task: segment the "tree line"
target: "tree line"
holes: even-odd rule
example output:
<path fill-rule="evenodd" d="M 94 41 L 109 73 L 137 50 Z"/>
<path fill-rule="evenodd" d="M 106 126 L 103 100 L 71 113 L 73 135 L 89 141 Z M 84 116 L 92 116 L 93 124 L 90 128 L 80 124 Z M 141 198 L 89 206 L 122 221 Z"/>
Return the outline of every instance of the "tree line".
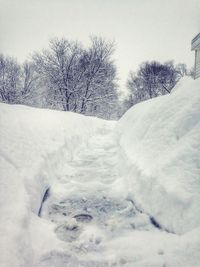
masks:
<path fill-rule="evenodd" d="M 80 43 L 68 40 L 64 38 L 60 39 L 56 38 L 50 41 L 48 49 L 33 54 L 30 61 L 25 62 L 22 66 L 14 59 L 10 57 L 0 56 L 0 93 L 1 101 L 8 103 L 24 104 L 41 107 L 58 109 L 65 111 L 71 111 L 84 114 L 110 118 L 118 100 L 118 94 L 116 78 L 116 67 L 112 59 L 114 48 L 114 43 L 105 41 L 102 37 L 91 37 L 91 44 L 88 48 L 84 48 Z"/>
<path fill-rule="evenodd" d="M 125 110 L 136 104 L 145 100 L 153 98 L 162 95 L 169 94 L 176 84 L 181 78 L 185 76 L 189 76 L 194 77 L 194 69 L 188 70 L 186 64 L 182 63 L 175 65 L 172 60 L 164 63 L 160 63 L 156 61 L 149 62 L 145 62 L 141 64 L 137 72 L 130 72 L 127 82 L 128 95 L 124 102 Z"/>
<path fill-rule="evenodd" d="M 117 73 L 116 66 L 113 60 L 114 46 L 114 42 L 109 42 L 102 38 L 94 36 L 90 40 L 90 45 L 86 49 L 81 43 L 74 41 L 70 41 L 64 38 L 59 39 L 55 38 L 50 41 L 48 48 L 38 52 L 33 53 L 29 61 L 19 64 L 16 59 L 0 54 L 0 101 L 5 103 L 16 104 L 23 104 L 38 107 L 56 109 L 66 111 L 71 111 L 83 114 L 96 116 L 108 119 L 116 119 L 122 115 L 126 110 L 135 104 L 145 100 L 165 94 L 170 93 L 172 89 L 180 78 L 186 75 L 192 76 L 192 71 L 188 71 L 185 64 L 179 64 L 175 66 L 173 62 L 167 62 L 163 64 L 155 61 L 142 63 L 137 72 L 130 72 L 127 82 L 128 95 L 124 101 L 120 101 L 120 92 L 117 82 Z"/>

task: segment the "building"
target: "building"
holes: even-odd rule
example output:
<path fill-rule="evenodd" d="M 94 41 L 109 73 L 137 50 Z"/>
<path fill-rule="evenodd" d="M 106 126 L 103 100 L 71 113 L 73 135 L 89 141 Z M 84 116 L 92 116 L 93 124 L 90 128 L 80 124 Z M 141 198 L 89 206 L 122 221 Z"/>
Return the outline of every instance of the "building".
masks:
<path fill-rule="evenodd" d="M 194 76 L 195 80 L 196 79 L 200 77 L 200 32 L 196 37 L 195 35 L 195 39 L 194 37 L 191 43 L 191 48 L 194 52 L 195 50 L 195 60 L 194 73 L 195 71 Z"/>

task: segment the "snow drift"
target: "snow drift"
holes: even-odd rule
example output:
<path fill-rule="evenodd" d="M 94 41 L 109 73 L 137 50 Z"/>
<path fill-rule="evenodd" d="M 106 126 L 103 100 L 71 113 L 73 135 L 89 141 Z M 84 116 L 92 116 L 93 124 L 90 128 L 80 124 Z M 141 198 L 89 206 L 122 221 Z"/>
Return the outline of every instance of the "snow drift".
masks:
<path fill-rule="evenodd" d="M 71 193 L 80 197 L 80 188 L 89 195 L 92 200 L 93 195 L 99 196 L 99 191 L 112 199 L 128 202 L 132 205 L 123 210 L 129 212 L 131 208 L 137 209 L 139 215 L 126 219 L 117 212 L 118 216 L 112 217 L 108 225 L 112 230 L 115 225 L 125 225 L 113 238 L 107 239 L 104 253 L 100 255 L 101 260 L 109 256 L 111 262 L 119 262 L 118 266 L 150 266 L 199 266 L 200 228 L 200 112 L 200 80 L 183 79 L 176 87 L 171 94 L 138 104 L 128 111 L 117 124 L 114 133 L 117 139 L 114 139 L 111 131 L 115 123 L 67 112 L 37 109 L 16 105 L 0 104 L 0 253 L 0 267 L 21 267 L 46 266 L 43 255 L 57 255 L 62 260 L 62 255 L 68 251 L 67 243 L 57 238 L 54 229 L 55 225 L 50 221 L 38 217 L 42 199 L 46 190 L 50 187 L 54 187 L 54 193 L 63 192 L 64 196 Z M 80 235 L 84 242 L 90 234 L 98 234 L 97 228 L 92 228 Z M 161 231 L 153 225 L 152 219 L 166 231 Z M 75 177 L 83 179 L 82 183 L 74 181 Z M 63 178 L 71 181 L 65 181 L 65 187 L 63 191 Z M 70 189 L 70 185 L 74 183 L 78 185 Z M 58 262 L 55 266 L 64 266 Z M 86 176 L 90 169 L 90 177 Z M 129 219 L 132 224 L 130 230 Z"/>
<path fill-rule="evenodd" d="M 121 170 L 125 176 L 129 195 L 134 201 L 139 208 L 153 216 L 166 230 L 178 233 L 184 233 L 200 225 L 200 138 L 200 80 L 194 80 L 187 78 L 183 78 L 178 84 L 171 94 L 140 103 L 132 108 L 122 117 L 117 126 L 117 134 L 121 149 Z"/>
<path fill-rule="evenodd" d="M 36 109 L 18 105 L 14 105 L 0 104 L 0 212 L 1 216 L 0 223 L 0 249 L 1 253 L 0 260 L 0 266 L 13 267 L 17 266 L 24 267 L 31 266 L 32 259 L 34 255 L 32 247 L 43 250 L 48 249 L 48 245 L 52 244 L 56 247 L 58 241 L 54 236 L 49 234 L 45 234 L 45 229 L 52 227 L 49 224 L 36 216 L 39 210 L 45 190 L 52 184 L 64 162 L 71 159 L 82 146 L 87 146 L 87 141 L 96 131 L 104 131 L 112 124 L 97 118 L 87 117 L 75 114 L 49 110 Z M 40 243 L 44 238 L 44 244 Z M 31 226 L 34 229 L 30 230 Z"/>

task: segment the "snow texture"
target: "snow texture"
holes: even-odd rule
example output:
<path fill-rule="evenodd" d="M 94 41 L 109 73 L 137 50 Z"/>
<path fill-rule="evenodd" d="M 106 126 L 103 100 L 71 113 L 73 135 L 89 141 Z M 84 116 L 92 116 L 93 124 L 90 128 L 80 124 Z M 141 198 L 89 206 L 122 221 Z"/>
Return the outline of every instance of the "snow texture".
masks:
<path fill-rule="evenodd" d="M 181 80 L 171 94 L 140 103 L 129 110 L 119 122 L 117 127 L 118 139 L 121 149 L 121 158 L 123 177 L 126 177 L 126 181 L 130 196 L 137 204 L 139 208 L 155 217 L 162 226 L 172 232 L 180 234 L 192 230 L 200 225 L 200 192 L 199 188 L 200 184 L 200 80 L 194 80 L 187 78 Z"/>
<path fill-rule="evenodd" d="M 75 114 L 49 110 L 37 109 L 16 105 L 0 104 L 0 199 L 0 211 L 1 216 L 0 223 L 0 266 L 3 267 L 30 267 L 32 262 L 34 262 L 34 247 L 37 249 L 42 246 L 41 251 L 48 250 L 49 246 L 56 248 L 59 241 L 52 230 L 50 235 L 48 229 L 52 228 L 51 224 L 38 219 L 36 216 L 38 214 L 44 193 L 56 178 L 65 160 L 71 161 L 80 148 L 86 146 L 88 141 L 96 131 L 105 131 L 108 123 L 102 120 Z"/>
<path fill-rule="evenodd" d="M 128 111 L 116 125 L 116 123 L 66 112 L 37 109 L 21 106 L 0 104 L 0 226 L 0 267 L 7 267 L 136 267 L 199 267 L 200 257 L 200 212 L 199 208 L 200 146 L 200 81 L 196 80 L 183 79 L 170 95 L 147 101 L 137 105 Z"/>

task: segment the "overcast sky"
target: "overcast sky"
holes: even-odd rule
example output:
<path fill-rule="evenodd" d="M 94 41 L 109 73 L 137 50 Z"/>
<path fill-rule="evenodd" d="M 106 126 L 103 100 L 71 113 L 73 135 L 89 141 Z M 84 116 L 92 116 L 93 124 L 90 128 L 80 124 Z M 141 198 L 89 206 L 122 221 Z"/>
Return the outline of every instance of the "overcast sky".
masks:
<path fill-rule="evenodd" d="M 88 44 L 90 35 L 100 35 L 111 40 L 115 40 L 116 46 L 116 51 L 114 57 L 116 61 L 118 69 L 118 75 L 121 80 L 121 85 L 124 84 L 130 70 L 136 71 L 140 63 L 147 60 L 158 60 L 162 62 L 173 59 L 176 63 L 181 62 L 185 62 L 190 67 L 193 65 L 194 55 L 190 48 L 191 39 L 200 31 L 200 0 L 0 0 L 0 52 L 16 57 L 21 61 L 25 60 L 30 53 L 36 50 L 44 48 L 48 45 L 48 40 L 55 36 L 78 40 L 87 45 Z"/>

